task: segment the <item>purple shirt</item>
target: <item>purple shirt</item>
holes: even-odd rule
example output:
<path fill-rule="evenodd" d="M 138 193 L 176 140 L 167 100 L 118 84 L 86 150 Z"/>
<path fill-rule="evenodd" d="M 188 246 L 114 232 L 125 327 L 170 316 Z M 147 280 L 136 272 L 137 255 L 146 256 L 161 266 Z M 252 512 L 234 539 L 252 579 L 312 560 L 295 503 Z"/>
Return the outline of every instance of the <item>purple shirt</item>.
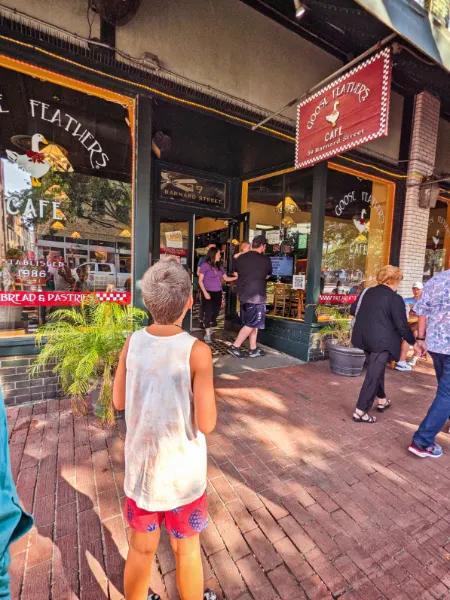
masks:
<path fill-rule="evenodd" d="M 214 292 L 222 291 L 222 280 L 225 274 L 221 268 L 213 267 L 208 262 L 203 262 L 200 268 L 200 273 L 204 275 L 203 283 L 206 290 Z"/>

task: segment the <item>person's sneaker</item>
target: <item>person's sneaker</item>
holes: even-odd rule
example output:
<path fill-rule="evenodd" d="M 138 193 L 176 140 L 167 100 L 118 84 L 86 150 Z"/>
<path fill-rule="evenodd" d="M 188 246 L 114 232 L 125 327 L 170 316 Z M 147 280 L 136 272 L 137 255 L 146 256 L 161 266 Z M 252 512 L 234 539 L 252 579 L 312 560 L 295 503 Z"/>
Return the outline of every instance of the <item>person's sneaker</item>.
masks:
<path fill-rule="evenodd" d="M 412 371 L 412 367 L 405 361 L 400 361 L 399 363 L 398 361 L 395 367 L 395 370 L 402 371 Z"/>
<path fill-rule="evenodd" d="M 217 597 L 214 591 L 209 588 L 207 588 L 204 592 L 203 600 L 217 600 Z"/>
<path fill-rule="evenodd" d="M 231 345 L 230 350 L 231 354 L 236 357 L 239 358 L 246 358 L 247 356 L 247 354 L 245 353 L 239 348 L 233 345 Z"/>
<path fill-rule="evenodd" d="M 419 357 L 415 356 L 408 361 L 408 364 L 412 367 L 416 366 L 417 363 L 419 359 Z"/>
<path fill-rule="evenodd" d="M 204 342 L 207 344 L 211 344 L 212 342 L 211 335 L 205 335 L 204 338 Z"/>
<path fill-rule="evenodd" d="M 252 358 L 262 357 L 266 354 L 264 350 L 257 348 L 253 350 L 250 350 L 249 353 L 249 357 Z"/>
<path fill-rule="evenodd" d="M 437 458 L 441 457 L 443 453 L 442 449 L 440 445 L 436 443 L 428 447 L 424 447 L 420 445 L 413 441 L 409 447 L 409 451 L 419 457 L 424 458 L 429 457 L 433 458 Z"/>
<path fill-rule="evenodd" d="M 157 594 L 152 592 L 152 593 L 149 594 L 147 600 L 161 600 L 161 597 Z"/>

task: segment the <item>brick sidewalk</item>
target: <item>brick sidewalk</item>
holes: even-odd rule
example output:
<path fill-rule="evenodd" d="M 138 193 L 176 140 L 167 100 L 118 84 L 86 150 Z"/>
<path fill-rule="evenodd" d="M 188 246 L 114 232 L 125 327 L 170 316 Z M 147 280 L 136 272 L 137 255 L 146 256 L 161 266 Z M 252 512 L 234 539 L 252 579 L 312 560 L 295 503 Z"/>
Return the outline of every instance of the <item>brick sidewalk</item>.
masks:
<path fill-rule="evenodd" d="M 208 494 L 211 522 L 202 539 L 206 583 L 229 600 L 316 599 L 339 597 L 343 600 L 412 599 L 450 599 L 450 435 L 439 436 L 446 456 L 438 460 L 420 460 L 405 451 L 435 392 L 435 377 L 429 365 L 410 375 L 389 371 L 386 385 L 394 406 L 373 426 L 355 424 L 350 420 L 360 380 L 331 376 L 327 362 L 225 377 L 218 380 L 219 416 L 217 431 L 209 439 L 210 460 Z M 115 600 L 123 597 L 122 577 L 128 537 L 121 514 L 124 469 L 123 446 L 119 428 L 99 429 L 93 417 L 73 419 L 67 401 L 53 401 L 9 410 L 13 470 L 23 504 L 36 518 L 34 530 L 13 547 L 12 578 L 12 599 L 31 600 Z M 164 598 L 177 599 L 173 559 L 165 536 L 154 569 L 153 588 Z"/>

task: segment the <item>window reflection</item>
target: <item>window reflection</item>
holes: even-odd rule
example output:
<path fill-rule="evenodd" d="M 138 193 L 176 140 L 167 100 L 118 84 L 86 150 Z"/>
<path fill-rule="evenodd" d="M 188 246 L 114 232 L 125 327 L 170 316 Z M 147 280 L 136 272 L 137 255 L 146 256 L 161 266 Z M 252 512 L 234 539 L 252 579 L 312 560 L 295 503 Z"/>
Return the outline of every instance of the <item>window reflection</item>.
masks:
<path fill-rule="evenodd" d="M 435 208 L 430 209 L 424 270 L 424 281 L 428 280 L 436 273 L 450 268 L 450 201 L 445 201 L 443 199 L 438 200 Z"/>
<path fill-rule="evenodd" d="M 131 299 L 131 238 L 132 234 L 131 143 L 128 112 L 124 105 L 104 100 L 30 76 L 1 68 L 0 75 L 3 111 L 0 115 L 0 338 L 33 333 L 55 307 L 80 305 L 84 294 L 95 293 L 99 300 L 115 300 L 127 304 Z"/>
<path fill-rule="evenodd" d="M 389 243 L 393 186 L 369 179 L 362 175 L 358 176 L 331 169 L 328 174 L 328 194 L 325 213 L 323 254 L 322 261 L 322 294 L 344 295 L 358 294 L 364 287 L 374 285 L 376 281 L 376 273 L 388 260 Z"/>

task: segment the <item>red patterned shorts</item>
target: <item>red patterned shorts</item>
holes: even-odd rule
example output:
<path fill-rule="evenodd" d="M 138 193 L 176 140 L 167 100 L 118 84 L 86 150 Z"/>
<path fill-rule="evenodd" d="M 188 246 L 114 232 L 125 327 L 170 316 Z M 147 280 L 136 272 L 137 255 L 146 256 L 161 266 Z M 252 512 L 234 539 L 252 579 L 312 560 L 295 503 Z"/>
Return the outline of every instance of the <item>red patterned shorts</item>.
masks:
<path fill-rule="evenodd" d="M 171 536 L 178 539 L 188 538 L 197 535 L 207 527 L 208 522 L 206 491 L 201 497 L 189 504 L 170 511 L 160 512 L 149 512 L 140 508 L 136 505 L 135 501 L 127 497 L 124 511 L 126 520 L 132 529 L 139 532 L 151 532 L 161 527 L 161 524 L 165 521 L 166 528 Z"/>

